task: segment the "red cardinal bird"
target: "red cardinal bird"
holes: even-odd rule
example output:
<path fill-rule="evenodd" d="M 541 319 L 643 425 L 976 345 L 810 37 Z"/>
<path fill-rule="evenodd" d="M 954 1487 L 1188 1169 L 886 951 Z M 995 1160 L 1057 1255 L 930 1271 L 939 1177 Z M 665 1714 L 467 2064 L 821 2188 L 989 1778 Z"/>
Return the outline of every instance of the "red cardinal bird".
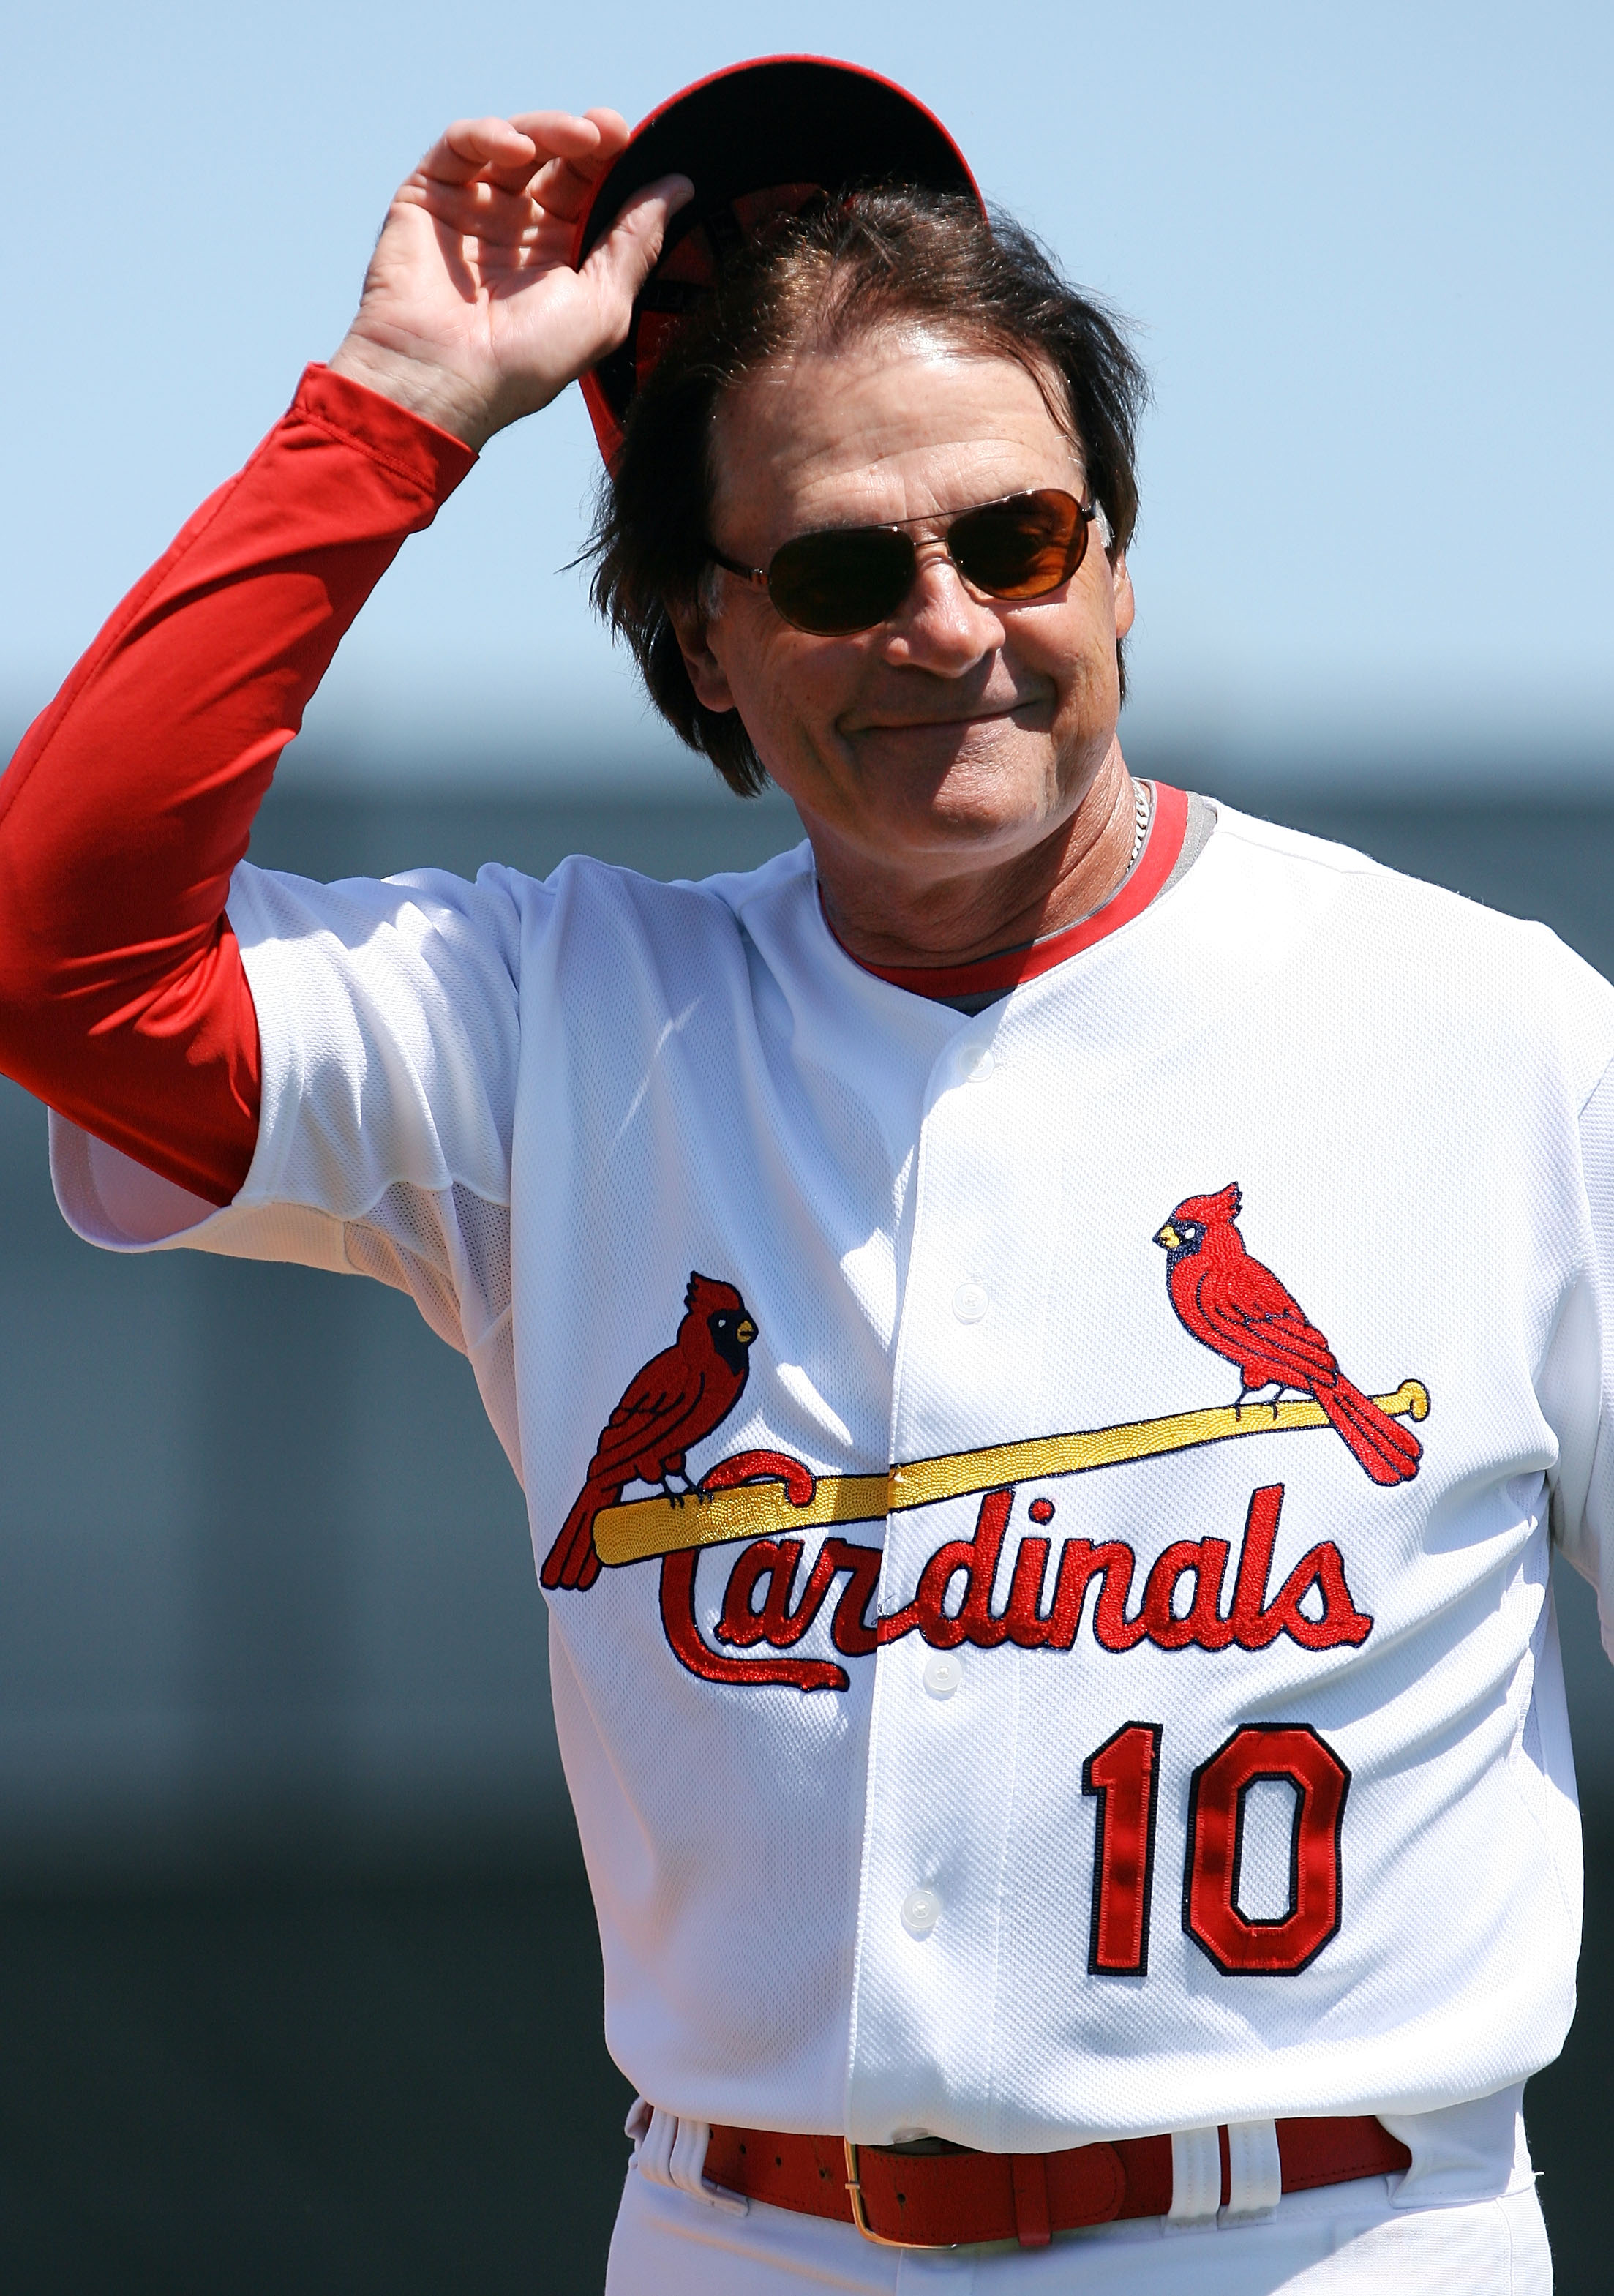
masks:
<path fill-rule="evenodd" d="M 602 1431 L 583 1486 L 545 1561 L 541 1576 L 543 1586 L 587 1588 L 601 1568 L 592 1533 L 599 1510 L 618 1503 L 629 1480 L 657 1483 L 676 1502 L 693 1489 L 684 1472 L 686 1450 L 713 1431 L 734 1407 L 748 1381 L 750 1348 L 758 1330 L 735 1287 L 692 1272 L 685 1295 L 685 1309 L 673 1344 L 654 1357 L 631 1381 Z M 684 1490 L 675 1491 L 670 1479 L 676 1475 Z"/>
<path fill-rule="evenodd" d="M 1167 1251 L 1167 1292 L 1177 1317 L 1192 1337 L 1238 1367 L 1241 1380 L 1238 1405 L 1265 1387 L 1274 1387 L 1274 1407 L 1286 1388 L 1313 1397 L 1370 1478 L 1385 1486 L 1414 1477 L 1422 1448 L 1416 1438 L 1342 1375 L 1330 1346 L 1279 1279 L 1249 1253 L 1234 1222 L 1241 1208 L 1241 1190 L 1233 1183 L 1218 1193 L 1186 1199 L 1178 1205 L 1153 1240 Z"/>

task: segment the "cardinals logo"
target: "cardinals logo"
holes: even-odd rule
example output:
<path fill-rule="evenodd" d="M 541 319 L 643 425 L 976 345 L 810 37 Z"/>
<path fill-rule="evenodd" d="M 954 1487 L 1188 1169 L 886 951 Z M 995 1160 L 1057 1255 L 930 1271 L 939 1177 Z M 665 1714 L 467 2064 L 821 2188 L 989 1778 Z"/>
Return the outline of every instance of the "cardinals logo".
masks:
<path fill-rule="evenodd" d="M 1167 1253 L 1167 1299 L 1185 1331 L 1238 1374 L 1237 1400 L 1095 1427 L 1023 1435 L 962 1452 L 893 1463 L 878 1472 L 819 1473 L 780 1449 L 746 1449 L 719 1459 L 692 1481 L 685 1457 L 729 1417 L 746 1389 L 757 1324 L 734 1285 L 692 1272 L 675 1338 L 629 1381 L 599 1437 L 582 1484 L 542 1567 L 545 1587 L 587 1590 L 606 1567 L 659 1562 L 660 1617 L 670 1649 L 687 1670 L 713 1684 L 846 1691 L 851 1679 L 845 1663 L 914 1633 L 934 1645 L 1070 1651 L 1087 1616 L 1097 1648 L 1118 1656 L 1146 1642 L 1164 1652 L 1261 1651 L 1281 1636 L 1309 1652 L 1358 1646 L 1372 1633 L 1373 1617 L 1356 1602 L 1340 1546 L 1317 1538 L 1280 1575 L 1274 1562 L 1286 1486 L 1269 1480 L 1252 1492 L 1243 1523 L 1191 1540 L 1171 1536 L 1151 1559 L 1149 1539 L 1050 1531 L 1070 1480 L 1215 1445 L 1288 1443 L 1308 1429 L 1338 1435 L 1372 1484 L 1392 1490 L 1417 1477 L 1423 1447 L 1406 1423 L 1429 1416 L 1430 1392 L 1419 1378 L 1372 1396 L 1346 1378 L 1329 1343 L 1276 1274 L 1250 1254 L 1236 1225 L 1242 1201 L 1237 1184 L 1180 1201 L 1152 1240 Z M 846 1536 L 850 1528 L 970 1496 L 980 1504 L 972 1534 L 960 1538 L 954 1521 L 917 1572 L 911 1598 L 881 1612 L 882 1546 Z M 738 1549 L 714 1621 L 695 1598 L 700 1555 L 725 1546 Z M 822 1618 L 834 1657 L 798 1649 Z"/>
<path fill-rule="evenodd" d="M 541 1574 L 545 1587 L 588 1588 L 602 1567 L 594 1539 L 594 1521 L 601 1510 L 617 1505 L 630 1480 L 659 1486 L 675 1505 L 697 1494 L 684 1472 L 686 1452 L 716 1429 L 738 1403 L 749 1376 L 749 1351 L 758 1330 L 734 1286 L 692 1271 L 684 1297 L 685 1311 L 672 1345 L 657 1355 L 633 1377 L 602 1431 L 581 1490 L 552 1547 Z"/>
<path fill-rule="evenodd" d="M 1415 1477 L 1422 1450 L 1418 1439 L 1344 1376 L 1328 1342 L 1277 1276 L 1249 1253 L 1235 1224 L 1241 1207 L 1241 1192 L 1235 1182 L 1215 1194 L 1191 1197 L 1179 1203 L 1153 1239 L 1167 1254 L 1167 1296 L 1179 1320 L 1190 1335 L 1238 1369 L 1241 1383 L 1235 1409 L 1241 1415 L 1248 1399 L 1270 1389 L 1274 1421 L 1283 1394 L 1291 1391 L 1313 1398 L 1372 1480 L 1390 1487 Z"/>

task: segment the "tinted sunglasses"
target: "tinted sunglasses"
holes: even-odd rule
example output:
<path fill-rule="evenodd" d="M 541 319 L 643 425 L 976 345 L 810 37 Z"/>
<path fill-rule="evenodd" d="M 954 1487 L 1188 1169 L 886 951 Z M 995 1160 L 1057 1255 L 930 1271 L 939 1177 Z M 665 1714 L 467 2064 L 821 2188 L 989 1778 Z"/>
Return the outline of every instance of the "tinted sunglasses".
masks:
<path fill-rule="evenodd" d="M 765 569 L 746 567 L 710 547 L 711 562 L 766 593 L 786 622 L 808 634 L 840 636 L 869 630 L 893 615 L 907 594 L 917 575 L 919 545 L 904 527 L 926 521 L 916 520 L 862 528 L 832 529 L 799 535 L 781 546 Z M 952 519 L 940 537 L 949 560 L 970 587 L 998 601 L 1020 602 L 1049 594 L 1074 576 L 1086 555 L 1089 529 L 1102 513 L 1061 488 L 1043 488 L 973 508 Z"/>

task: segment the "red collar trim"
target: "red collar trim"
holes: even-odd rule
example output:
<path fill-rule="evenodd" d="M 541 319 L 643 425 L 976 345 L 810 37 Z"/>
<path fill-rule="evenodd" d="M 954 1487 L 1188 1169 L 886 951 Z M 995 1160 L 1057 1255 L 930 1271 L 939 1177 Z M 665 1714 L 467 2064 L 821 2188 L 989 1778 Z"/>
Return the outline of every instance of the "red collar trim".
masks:
<path fill-rule="evenodd" d="M 898 968 L 853 962 L 888 983 L 933 1000 L 1006 991 L 1049 971 L 1096 944 L 1140 915 L 1165 886 L 1180 856 L 1187 827 L 1188 808 L 1184 791 L 1154 782 L 1154 807 L 1143 849 L 1137 864 L 1109 902 L 1080 922 L 1023 947 L 959 966 Z"/>

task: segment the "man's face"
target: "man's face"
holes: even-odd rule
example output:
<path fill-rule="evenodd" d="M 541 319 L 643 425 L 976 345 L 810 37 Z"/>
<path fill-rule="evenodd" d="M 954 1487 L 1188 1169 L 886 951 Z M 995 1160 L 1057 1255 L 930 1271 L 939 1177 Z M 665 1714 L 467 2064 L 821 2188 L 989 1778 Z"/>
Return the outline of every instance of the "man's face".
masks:
<path fill-rule="evenodd" d="M 709 709 L 736 707 L 770 775 L 791 795 L 820 850 L 937 880 L 1010 861 L 1059 831 L 1075 811 L 1112 746 L 1118 708 L 1116 640 L 1131 626 L 1134 603 L 1123 561 L 1111 569 L 1094 533 L 1077 574 L 1048 597 L 1015 604 L 975 596 L 933 540 L 953 515 L 986 502 L 1045 486 L 1087 496 L 1078 456 L 1032 378 L 1020 365 L 909 330 L 772 365 L 728 397 L 717 415 L 712 542 L 730 558 L 761 567 L 787 539 L 815 529 L 919 520 L 920 568 L 912 590 L 888 622 L 850 637 L 812 636 L 785 623 L 763 592 L 718 572 L 710 609 L 679 629 L 697 694 Z"/>

